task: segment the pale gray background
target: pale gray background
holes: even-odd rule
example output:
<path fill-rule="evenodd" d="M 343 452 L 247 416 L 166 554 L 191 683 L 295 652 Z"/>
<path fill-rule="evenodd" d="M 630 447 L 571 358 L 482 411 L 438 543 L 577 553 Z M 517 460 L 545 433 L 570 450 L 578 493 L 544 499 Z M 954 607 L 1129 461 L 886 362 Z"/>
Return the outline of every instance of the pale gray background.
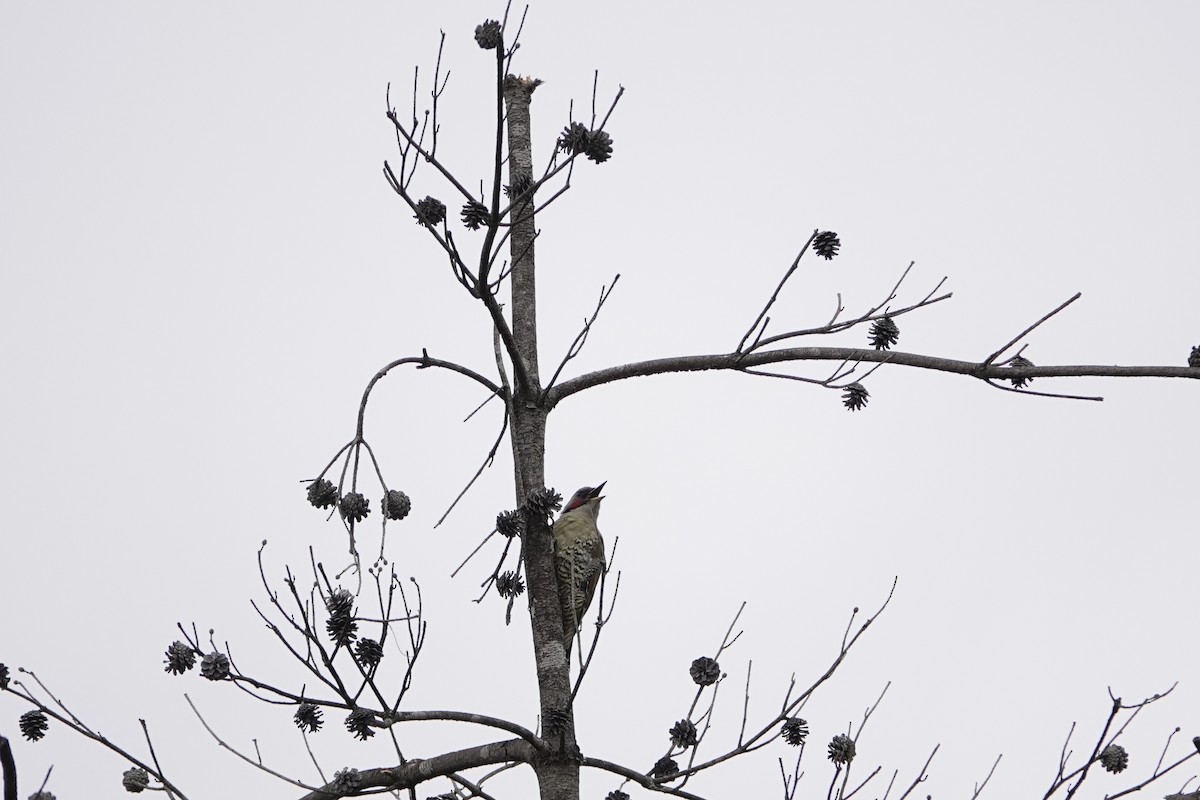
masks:
<path fill-rule="evenodd" d="M 305 563 L 308 544 L 331 566 L 345 563 L 342 529 L 304 504 L 303 485 L 351 434 L 361 387 L 382 363 L 420 349 L 490 370 L 488 323 L 379 173 L 396 151 L 384 113 L 384 85 L 407 97 L 414 63 L 431 72 L 439 27 L 447 31 L 441 153 L 470 186 L 484 176 L 491 150 L 491 61 L 470 35 L 497 3 L 10 3 L 0 36 L 4 387 L 0 482 L 9 501 L 0 556 L 0 661 L 35 668 L 79 716 L 143 754 L 137 717 L 148 719 L 163 765 L 192 796 L 290 797 L 296 792 L 221 752 L 186 709 L 186 689 L 230 742 L 305 781 L 317 780 L 286 708 L 266 708 L 223 686 L 163 674 L 160 660 L 177 620 L 215 628 L 244 668 L 300 682 L 248 605 L 262 595 L 253 554 L 264 537 L 272 578 Z M 776 330 L 824 322 L 841 290 L 851 312 L 875 303 L 912 259 L 911 299 L 948 274 L 955 300 L 901 320 L 901 349 L 978 360 L 1077 290 L 1084 298 L 1037 333 L 1027 354 L 1035 363 L 1182 363 L 1197 343 L 1198 8 L 1187 2 L 535 4 L 516 67 L 546 80 L 535 96 L 535 147 L 547 154 L 573 98 L 586 110 L 596 67 L 603 98 L 628 87 L 612 123 L 613 161 L 580 165 L 572 192 L 538 220 L 543 364 L 555 364 L 606 281 L 623 279 L 572 374 L 634 359 L 732 348 L 812 228 L 837 230 L 845 246 L 834 262 L 808 260 L 774 312 Z M 1130 729 L 1131 773 L 1090 781 L 1089 798 L 1148 774 L 1171 728 L 1183 726 L 1176 754 L 1200 731 L 1196 622 L 1196 384 L 1179 381 L 1037 381 L 1033 388 L 1105 395 L 1103 404 L 1017 397 L 962 378 L 885 367 L 872 377 L 869 409 L 847 414 L 833 391 L 724 374 L 636 380 L 573 397 L 550 419 L 548 478 L 561 491 L 608 479 L 603 532 L 621 538 L 618 612 L 577 708 L 584 752 L 648 769 L 693 694 L 686 665 L 713 648 L 743 598 L 745 635 L 729 656 L 714 745 L 734 736 L 747 658 L 754 658 L 753 714 L 772 715 L 790 673 L 811 681 L 833 657 L 851 607 L 875 608 L 899 574 L 894 604 L 804 714 L 813 729 L 803 796 L 823 796 L 830 771 L 823 746 L 894 682 L 860 744 L 859 776 L 878 763 L 909 780 L 934 744 L 943 743 L 922 796 L 965 797 L 1002 751 L 990 798 L 1042 796 L 1071 721 L 1080 722 L 1077 749 L 1090 748 L 1113 691 L 1134 699 L 1183 683 Z M 377 390 L 367 430 L 391 480 L 415 498 L 412 518 L 390 530 L 397 569 L 422 578 L 431 633 L 409 707 L 474 709 L 536 724 L 527 624 L 502 627 L 500 602 L 472 605 L 487 559 L 453 582 L 445 577 L 512 502 L 507 452 L 442 529 L 430 527 L 491 444 L 498 407 L 460 425 L 481 392 L 449 374 L 407 372 L 393 374 Z M 0 729 L 14 739 L 26 797 L 52 762 L 57 797 L 123 797 L 120 760 L 57 726 L 36 746 L 16 734 L 21 704 L 2 700 Z M 776 795 L 781 744 L 690 787 L 714 797 Z M 392 762 L 385 736 L 359 745 L 333 716 L 313 744 L 326 770 Z M 399 731 L 409 757 L 490 740 L 487 730 L 440 726 Z M 504 797 L 530 796 L 526 773 L 514 773 L 495 787 Z M 601 798 L 617 781 L 589 772 L 584 794 Z M 428 171 L 414 190 L 452 196 Z M 1174 791 L 1194 767 L 1148 794 Z"/>

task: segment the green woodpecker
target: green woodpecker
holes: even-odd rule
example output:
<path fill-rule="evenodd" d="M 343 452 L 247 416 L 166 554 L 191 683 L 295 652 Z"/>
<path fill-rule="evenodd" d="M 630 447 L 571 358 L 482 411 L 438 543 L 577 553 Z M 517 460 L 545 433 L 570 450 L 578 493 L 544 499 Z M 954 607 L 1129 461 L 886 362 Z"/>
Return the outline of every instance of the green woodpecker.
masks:
<path fill-rule="evenodd" d="M 564 508 L 553 529 L 555 560 L 559 594 L 562 611 L 566 653 L 569 658 L 573 641 L 583 618 L 591 602 L 605 564 L 605 547 L 597 524 L 602 490 L 606 482 L 596 487 L 584 487 L 578 490 Z"/>

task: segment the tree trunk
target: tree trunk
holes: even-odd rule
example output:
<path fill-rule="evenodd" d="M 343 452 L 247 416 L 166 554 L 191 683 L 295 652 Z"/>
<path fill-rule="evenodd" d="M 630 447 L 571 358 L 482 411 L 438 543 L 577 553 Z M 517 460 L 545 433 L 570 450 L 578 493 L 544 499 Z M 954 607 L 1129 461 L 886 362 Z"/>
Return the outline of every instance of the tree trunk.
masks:
<path fill-rule="evenodd" d="M 579 763 L 573 723 L 569 666 L 563 645 L 563 629 L 554 567 L 551 530 L 544 517 L 527 513 L 522 545 L 539 692 L 542 735 L 555 749 L 555 755 L 534 762 L 541 800 L 579 800 Z M 530 492 L 545 487 L 544 462 L 547 411 L 544 406 L 538 368 L 533 193 L 518 199 L 511 218 L 514 222 L 510 239 L 513 336 L 528 380 L 515 382 L 510 408 L 517 503 L 522 504 Z M 509 186 L 515 191 L 533 180 L 530 117 L 530 98 L 539 81 L 509 75 L 504 82 L 509 158 Z"/>

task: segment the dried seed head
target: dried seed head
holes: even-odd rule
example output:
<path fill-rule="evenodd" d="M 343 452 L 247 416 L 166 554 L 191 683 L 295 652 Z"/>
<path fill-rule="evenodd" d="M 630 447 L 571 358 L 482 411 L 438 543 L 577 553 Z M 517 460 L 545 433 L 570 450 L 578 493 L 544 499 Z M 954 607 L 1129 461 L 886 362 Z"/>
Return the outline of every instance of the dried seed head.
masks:
<path fill-rule="evenodd" d="M 886 316 L 873 322 L 869 332 L 870 341 L 875 350 L 888 350 L 897 343 L 899 335 L 899 329 L 891 316 Z"/>
<path fill-rule="evenodd" d="M 848 410 L 855 411 L 860 410 L 865 407 L 869 399 L 869 393 L 861 383 L 855 382 L 845 387 L 842 399 L 843 404 Z"/>
<path fill-rule="evenodd" d="M 446 205 L 430 195 L 417 202 L 417 214 L 413 217 L 420 225 L 428 227 L 438 225 L 446 219 Z"/>
<path fill-rule="evenodd" d="M 672 745 L 677 748 L 685 749 L 697 745 L 698 734 L 694 723 L 687 719 L 679 720 L 669 731 L 669 734 Z"/>
<path fill-rule="evenodd" d="M 563 497 L 552 488 L 543 488 L 529 493 L 525 505 L 530 511 L 543 516 L 548 516 L 561 508 Z"/>
<path fill-rule="evenodd" d="M 174 674 L 182 674 L 194 667 L 196 654 L 189 645 L 180 641 L 174 641 L 166 651 L 166 666 L 164 671 Z"/>
<path fill-rule="evenodd" d="M 31 741 L 37 741 L 43 738 L 48 728 L 48 720 L 44 713 L 38 710 L 32 710 L 21 715 L 19 719 L 19 729 L 24 737 Z"/>
<path fill-rule="evenodd" d="M 830 760 L 839 765 L 846 764 L 853 760 L 856 754 L 856 749 L 855 742 L 848 736 L 844 734 L 839 734 L 832 739 L 828 747 L 829 752 L 828 756 Z"/>
<path fill-rule="evenodd" d="M 525 585 L 522 579 L 513 571 L 507 571 L 502 573 L 497 577 L 495 585 L 498 593 L 505 598 L 512 598 L 521 595 L 525 589 Z"/>
<path fill-rule="evenodd" d="M 806 720 L 798 717 L 793 717 L 784 722 L 781 730 L 782 736 L 786 743 L 792 746 L 799 746 L 803 744 L 809 732 L 808 726 Z"/>
<path fill-rule="evenodd" d="M 489 212 L 487 206 L 480 202 L 476 201 L 471 201 L 463 206 L 461 213 L 461 219 L 464 226 L 471 230 L 477 230 L 487 221 Z"/>
<path fill-rule="evenodd" d="M 309 702 L 302 702 L 295 713 L 293 719 L 298 728 L 313 733 L 317 732 L 323 724 L 322 716 L 323 712 L 321 708 Z"/>
<path fill-rule="evenodd" d="M 149 776 L 145 769 L 135 767 L 125 771 L 122 776 L 122 784 L 126 791 L 133 793 L 139 793 L 145 790 L 149 785 Z"/>
<path fill-rule="evenodd" d="M 487 50 L 497 49 L 502 42 L 502 30 L 500 22 L 495 20 L 488 20 L 475 27 L 474 36 L 476 41 L 480 48 Z"/>
<path fill-rule="evenodd" d="M 339 497 L 337 487 L 327 480 L 322 478 L 309 484 L 307 491 L 308 502 L 315 507 L 324 509 L 336 505 Z"/>
<path fill-rule="evenodd" d="M 360 492 L 350 492 L 342 497 L 338 504 L 339 512 L 343 519 L 355 523 L 360 522 L 370 513 L 369 502 Z"/>
<path fill-rule="evenodd" d="M 824 231 L 817 234 L 813 240 L 812 246 L 817 255 L 830 260 L 837 254 L 841 244 L 839 239 L 836 233 L 831 231 Z"/>
<path fill-rule="evenodd" d="M 527 193 L 533 185 L 533 179 L 527 175 L 523 175 L 515 177 L 512 183 L 503 187 L 506 197 L 513 199 L 519 198 Z"/>
<path fill-rule="evenodd" d="M 697 685 L 706 686 L 716 683 L 721 677 L 721 671 L 718 662 L 711 658 L 707 657 L 701 657 L 694 660 L 691 665 L 689 672 L 693 680 Z"/>
<path fill-rule="evenodd" d="M 215 651 L 204 656 L 201 662 L 200 669 L 200 674 L 207 679 L 211 681 L 227 680 L 230 676 L 230 660 L 226 655 L 217 651 Z"/>
<path fill-rule="evenodd" d="M 588 148 L 591 135 L 587 127 L 578 122 L 571 122 L 564 130 L 557 141 L 556 146 L 558 150 L 563 152 L 578 153 L 585 152 Z"/>
<path fill-rule="evenodd" d="M 375 721 L 375 716 L 371 711 L 364 709 L 356 709 L 347 716 L 344 723 L 347 729 L 357 738 L 364 741 L 374 736 L 375 731 L 371 723 Z"/>
<path fill-rule="evenodd" d="M 354 618 L 353 611 L 354 595 L 346 589 L 338 589 L 326 600 L 326 606 L 330 616 L 326 624 L 327 632 L 332 640 L 338 645 L 347 646 L 357 638 L 357 623 Z"/>
<path fill-rule="evenodd" d="M 499 533 L 507 538 L 512 538 L 521 534 L 524 522 L 523 517 L 519 511 L 504 511 L 497 515 L 496 522 L 496 528 Z"/>
<path fill-rule="evenodd" d="M 1033 366 L 1033 363 L 1028 359 L 1018 355 L 1009 360 L 1008 365 L 1012 367 L 1026 367 Z M 1025 388 L 1032 382 L 1033 378 L 1022 377 L 1010 378 L 1012 385 L 1016 388 Z"/>
<path fill-rule="evenodd" d="M 383 656 L 383 649 L 380 643 L 372 639 L 365 638 L 358 641 L 355 645 L 355 652 L 358 660 L 362 665 L 368 669 L 377 665 L 381 660 Z"/>
<path fill-rule="evenodd" d="M 355 792 L 361 785 L 361 776 L 359 772 L 356 768 L 348 767 L 335 772 L 333 782 L 333 788 L 340 793 L 345 794 L 350 794 Z"/>
<path fill-rule="evenodd" d="M 603 131 L 594 131 L 590 133 L 586 148 L 586 157 L 595 163 L 599 164 L 608 160 L 611 156 L 613 149 L 612 140 L 608 133 Z"/>
<path fill-rule="evenodd" d="M 411 509 L 411 500 L 405 493 L 399 490 L 389 490 L 384 496 L 381 502 L 382 511 L 386 519 L 391 520 L 401 520 L 407 516 Z"/>
<path fill-rule="evenodd" d="M 1111 773 L 1116 774 L 1124 771 L 1128 765 L 1128 756 L 1127 752 L 1123 746 L 1115 744 L 1110 744 L 1102 752 L 1099 757 L 1100 762 L 1105 769 Z"/>

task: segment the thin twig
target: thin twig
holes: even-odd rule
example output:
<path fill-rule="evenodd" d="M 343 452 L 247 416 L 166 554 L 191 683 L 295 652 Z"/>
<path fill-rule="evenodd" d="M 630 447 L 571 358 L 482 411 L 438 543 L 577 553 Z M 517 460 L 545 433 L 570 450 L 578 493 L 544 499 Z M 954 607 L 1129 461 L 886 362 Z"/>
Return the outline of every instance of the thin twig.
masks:
<path fill-rule="evenodd" d="M 1081 297 L 1081 293 L 1077 292 L 1076 294 L 1050 312 L 1028 327 L 1015 337 L 991 354 L 982 362 L 984 366 L 989 366 L 1006 350 L 1049 319 L 1063 310 Z"/>

